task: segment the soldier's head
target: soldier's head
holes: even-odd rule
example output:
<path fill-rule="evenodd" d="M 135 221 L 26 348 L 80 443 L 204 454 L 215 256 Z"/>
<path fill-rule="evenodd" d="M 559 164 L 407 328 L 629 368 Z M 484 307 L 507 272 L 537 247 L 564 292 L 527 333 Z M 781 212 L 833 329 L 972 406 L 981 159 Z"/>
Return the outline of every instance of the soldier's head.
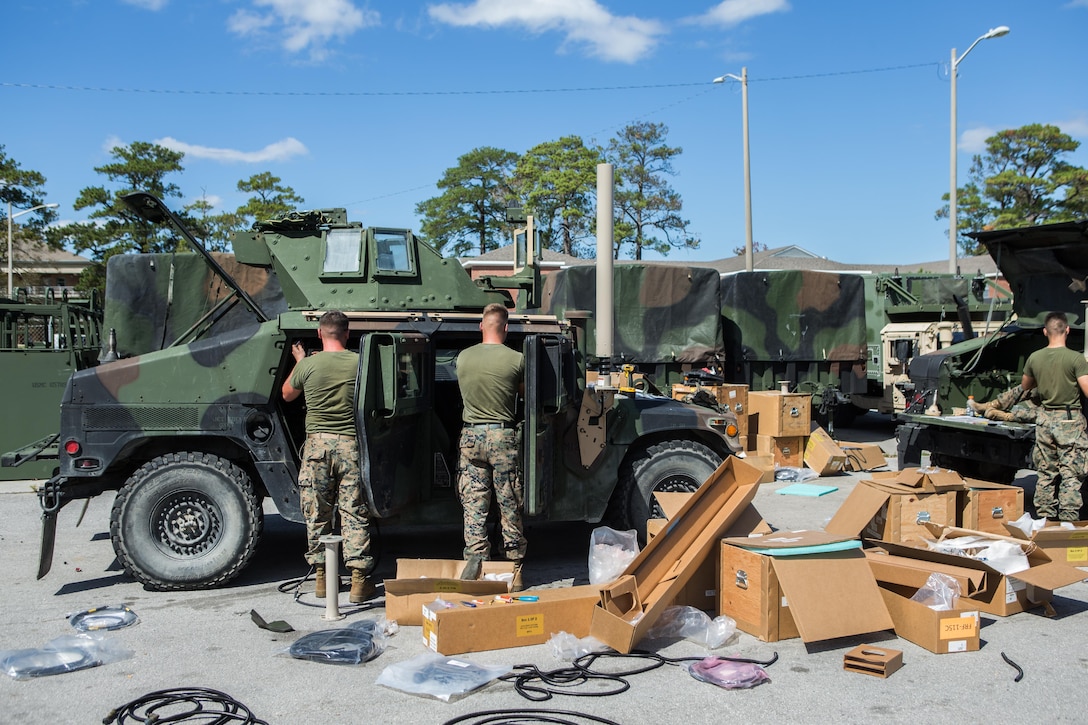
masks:
<path fill-rule="evenodd" d="M 491 303 L 484 308 L 480 325 L 485 341 L 504 341 L 506 336 L 509 314 L 505 306 L 498 303 Z"/>
<path fill-rule="evenodd" d="M 339 341 L 342 345 L 346 342 L 348 335 L 348 320 L 345 314 L 338 310 L 330 310 L 323 314 L 319 321 L 318 332 L 321 339 L 329 338 Z"/>
<path fill-rule="evenodd" d="M 1049 338 L 1054 338 L 1066 335 L 1069 329 L 1068 320 L 1066 314 L 1062 312 L 1050 312 L 1045 319 L 1044 328 L 1044 334 Z"/>

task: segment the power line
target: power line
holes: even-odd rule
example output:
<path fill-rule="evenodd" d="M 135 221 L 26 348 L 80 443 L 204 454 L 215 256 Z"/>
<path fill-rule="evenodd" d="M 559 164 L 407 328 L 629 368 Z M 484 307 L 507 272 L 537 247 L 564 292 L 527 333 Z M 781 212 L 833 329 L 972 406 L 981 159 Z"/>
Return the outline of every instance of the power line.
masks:
<path fill-rule="evenodd" d="M 305 91 L 271 90 L 263 91 L 245 90 L 168 89 L 85 86 L 2 81 L 0 87 L 43 90 L 106 93 L 117 93 L 175 95 L 240 96 L 261 97 L 356 97 L 445 96 L 539 94 L 576 93 L 659 89 L 693 87 L 710 85 L 711 81 L 655 84 L 554 88 L 522 89 L 443 90 L 433 91 Z M 939 66 L 940 62 L 930 62 L 866 69 L 794 75 L 765 78 L 749 77 L 749 83 L 802 80 L 903 70 L 922 67 Z"/>

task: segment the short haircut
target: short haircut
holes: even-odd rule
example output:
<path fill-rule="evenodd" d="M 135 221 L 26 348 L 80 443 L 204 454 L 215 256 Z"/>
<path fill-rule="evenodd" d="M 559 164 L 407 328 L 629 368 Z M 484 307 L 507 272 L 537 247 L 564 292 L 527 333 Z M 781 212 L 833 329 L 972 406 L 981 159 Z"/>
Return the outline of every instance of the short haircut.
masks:
<path fill-rule="evenodd" d="M 490 316 L 497 316 L 499 326 L 507 325 L 510 314 L 504 305 L 497 303 L 490 303 L 483 310 L 482 316 L 485 320 Z"/>
<path fill-rule="evenodd" d="M 1057 334 L 1062 334 L 1069 328 L 1067 315 L 1064 312 L 1056 311 L 1048 314 L 1045 319 L 1045 327 L 1050 333 Z"/>
<path fill-rule="evenodd" d="M 345 337 L 348 333 L 348 319 L 342 311 L 336 310 L 331 310 L 324 313 L 319 321 L 319 327 L 338 337 Z"/>

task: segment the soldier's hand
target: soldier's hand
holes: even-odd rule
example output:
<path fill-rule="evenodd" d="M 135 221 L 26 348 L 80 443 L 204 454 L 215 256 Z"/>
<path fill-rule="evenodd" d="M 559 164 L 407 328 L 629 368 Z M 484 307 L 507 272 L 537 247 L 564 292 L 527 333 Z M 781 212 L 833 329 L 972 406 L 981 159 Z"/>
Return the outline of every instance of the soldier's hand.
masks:
<path fill-rule="evenodd" d="M 306 356 L 306 352 L 304 347 L 301 341 L 297 341 L 293 343 L 291 350 L 293 356 L 296 362 L 300 361 Z"/>

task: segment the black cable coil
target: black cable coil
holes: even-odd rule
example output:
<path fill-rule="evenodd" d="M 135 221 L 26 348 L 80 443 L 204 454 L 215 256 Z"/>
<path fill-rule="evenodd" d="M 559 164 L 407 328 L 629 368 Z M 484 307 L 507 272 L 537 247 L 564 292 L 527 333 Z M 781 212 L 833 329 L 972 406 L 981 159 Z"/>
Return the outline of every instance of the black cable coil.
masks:
<path fill-rule="evenodd" d="M 157 725 L 169 723 L 198 722 L 213 725 L 225 725 L 229 723 L 242 723 L 246 725 L 269 725 L 266 721 L 258 718 L 243 704 L 223 692 L 205 688 L 173 688 L 153 692 L 129 702 L 113 710 L 102 721 L 103 725 L 131 723 L 153 723 Z"/>

